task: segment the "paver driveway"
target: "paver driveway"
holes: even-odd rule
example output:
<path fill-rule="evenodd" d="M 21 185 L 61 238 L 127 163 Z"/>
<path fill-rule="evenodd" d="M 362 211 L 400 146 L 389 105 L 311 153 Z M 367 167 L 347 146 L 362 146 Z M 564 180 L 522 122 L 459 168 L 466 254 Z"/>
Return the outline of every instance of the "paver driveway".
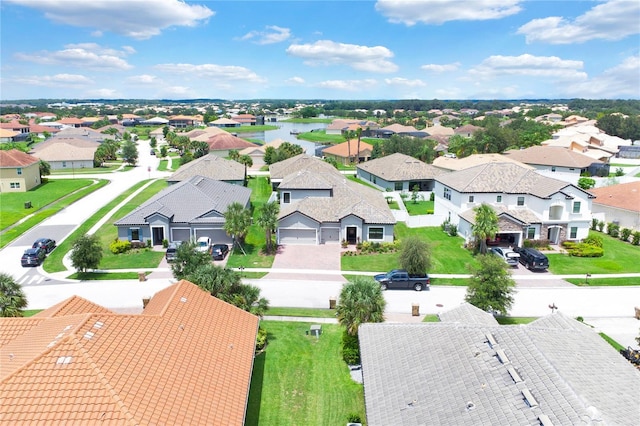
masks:
<path fill-rule="evenodd" d="M 270 279 L 318 279 L 318 274 L 313 271 L 340 271 L 341 266 L 340 264 L 341 248 L 339 244 L 324 244 L 320 245 L 283 245 L 279 246 L 272 267 L 274 271 L 269 273 L 265 278 Z M 332 281 L 345 281 L 343 277 L 337 274 L 322 274 L 322 279 Z M 284 273 L 278 272 L 278 270 L 301 270 L 301 274 Z"/>

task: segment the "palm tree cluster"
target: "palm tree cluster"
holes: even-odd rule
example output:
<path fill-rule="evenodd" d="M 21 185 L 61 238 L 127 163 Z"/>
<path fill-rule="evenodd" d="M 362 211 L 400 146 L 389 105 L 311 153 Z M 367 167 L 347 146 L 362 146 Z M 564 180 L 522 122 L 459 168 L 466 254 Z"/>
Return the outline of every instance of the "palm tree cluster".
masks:
<path fill-rule="evenodd" d="M 27 305 L 27 299 L 20 285 L 16 282 L 12 276 L 6 273 L 0 273 L 0 317 L 19 317 L 23 316 L 23 310 Z"/>

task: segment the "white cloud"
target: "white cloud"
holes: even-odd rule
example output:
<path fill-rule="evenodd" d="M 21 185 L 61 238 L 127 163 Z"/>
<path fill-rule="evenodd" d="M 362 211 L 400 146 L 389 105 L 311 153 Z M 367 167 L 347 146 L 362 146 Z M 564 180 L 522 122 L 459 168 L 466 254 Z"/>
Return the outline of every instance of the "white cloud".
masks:
<path fill-rule="evenodd" d="M 502 76 L 521 76 L 541 78 L 552 78 L 558 80 L 584 80 L 587 76 L 585 72 L 581 71 L 583 67 L 583 61 L 566 60 L 553 56 L 535 56 L 528 54 L 524 54 L 519 56 L 502 56 L 498 55 L 492 56 L 486 59 L 480 64 L 468 72 L 475 77 L 487 78 L 489 79 Z"/>
<path fill-rule="evenodd" d="M 119 98 L 123 96 L 120 93 L 114 89 L 111 89 L 104 88 L 100 89 L 96 89 L 87 91 L 86 94 L 87 97 L 98 98 Z"/>
<path fill-rule="evenodd" d="M 414 87 L 422 87 L 426 86 L 426 83 L 419 79 L 411 80 L 404 78 L 397 77 L 393 78 L 387 79 L 384 80 L 386 84 L 395 86 Z"/>
<path fill-rule="evenodd" d="M 129 77 L 125 80 L 128 82 L 136 84 L 159 84 L 160 80 L 155 76 L 154 75 L 142 74 L 143 75 L 138 75 Z"/>
<path fill-rule="evenodd" d="M 305 64 L 312 66 L 325 65 L 346 65 L 354 69 L 361 71 L 384 73 L 390 73 L 398 70 L 398 66 L 389 60 L 395 55 L 388 49 L 382 46 L 373 46 L 373 47 L 339 43 L 328 40 L 321 40 L 311 44 L 293 44 L 285 51 L 292 56 L 305 59 Z"/>
<path fill-rule="evenodd" d="M 109 0 L 71 1 L 49 0 L 4 0 L 42 11 L 47 18 L 55 22 L 73 26 L 93 28 L 101 32 L 107 31 L 137 39 L 146 39 L 160 34 L 162 30 L 170 27 L 181 26 L 194 27 L 201 21 L 205 21 L 215 13 L 204 5 L 190 4 L 180 0 L 166 0 L 140 1 Z"/>
<path fill-rule="evenodd" d="M 295 76 L 285 80 L 285 83 L 292 84 L 304 84 L 305 82 L 305 81 L 302 77 L 296 76 Z"/>
<path fill-rule="evenodd" d="M 370 88 L 376 85 L 377 81 L 374 79 L 364 79 L 362 80 L 329 80 L 318 83 L 314 86 L 326 89 L 338 90 L 355 92 Z"/>
<path fill-rule="evenodd" d="M 266 31 L 251 31 L 239 39 L 242 40 L 254 40 L 255 44 L 264 45 L 277 43 L 285 41 L 291 37 L 290 29 L 276 26 L 266 26 Z"/>
<path fill-rule="evenodd" d="M 467 21 L 497 19 L 509 16 L 518 13 L 522 9 L 519 5 L 523 0 L 478 0 L 461 2 L 460 0 L 379 0 L 374 8 L 392 23 L 400 23 L 410 26 L 420 23 L 429 24 L 440 24 L 450 21 L 462 20 Z"/>
<path fill-rule="evenodd" d="M 233 82 L 235 83 L 244 81 L 255 84 L 264 83 L 266 80 L 247 68 L 239 66 L 226 66 L 214 64 L 158 64 L 153 68 L 172 74 L 187 75 L 191 78 L 198 78 L 210 80 L 214 80 L 218 84 L 224 85 Z"/>
<path fill-rule="evenodd" d="M 460 62 L 454 62 L 456 63 L 444 64 L 426 64 L 419 67 L 423 70 L 437 73 L 452 72 L 457 70 L 461 66 Z"/>
<path fill-rule="evenodd" d="M 66 87 L 87 85 L 95 83 L 92 80 L 83 75 L 71 74 L 58 74 L 50 76 L 48 75 L 42 76 L 28 76 L 15 78 L 14 81 L 20 84 L 36 86 L 58 87 L 62 86 Z"/>
<path fill-rule="evenodd" d="M 613 0 L 597 5 L 572 21 L 556 16 L 532 20 L 519 28 L 517 33 L 525 35 L 527 43 L 536 42 L 541 42 L 553 44 L 560 44 L 581 43 L 594 39 L 619 40 L 627 36 L 640 33 L 640 28 L 638 18 L 640 14 L 640 3 L 636 0 Z"/>
<path fill-rule="evenodd" d="M 589 79 L 585 81 L 577 82 L 566 87 L 566 94 L 573 97 L 604 98 L 602 99 L 621 98 L 632 98 L 637 99 L 640 92 L 640 56 L 633 56 L 626 59 L 620 64 L 612 68 L 606 70 L 600 75 Z"/>
<path fill-rule="evenodd" d="M 132 50 L 127 48 L 121 51 L 102 47 L 94 43 L 84 43 L 82 44 L 72 44 L 65 46 L 65 49 L 53 52 L 47 51 L 42 51 L 35 53 L 16 53 L 15 57 L 20 60 L 28 61 L 46 65 L 61 65 L 93 69 L 108 70 L 116 69 L 123 70 L 134 68 L 121 57 L 126 56 Z"/>

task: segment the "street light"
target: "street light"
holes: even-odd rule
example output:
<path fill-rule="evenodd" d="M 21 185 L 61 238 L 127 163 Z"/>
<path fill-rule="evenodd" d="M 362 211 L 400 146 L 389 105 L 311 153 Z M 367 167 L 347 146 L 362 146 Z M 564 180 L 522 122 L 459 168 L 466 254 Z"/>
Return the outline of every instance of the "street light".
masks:
<path fill-rule="evenodd" d="M 551 308 L 552 314 L 555 313 L 556 310 L 558 310 L 558 308 L 555 304 L 553 301 L 553 303 L 549 305 L 550 310 Z"/>

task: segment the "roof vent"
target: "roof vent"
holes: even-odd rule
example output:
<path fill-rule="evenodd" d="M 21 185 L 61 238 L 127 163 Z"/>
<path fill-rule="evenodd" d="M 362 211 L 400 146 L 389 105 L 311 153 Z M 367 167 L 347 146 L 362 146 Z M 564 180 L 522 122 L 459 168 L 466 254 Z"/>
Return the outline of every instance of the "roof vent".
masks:
<path fill-rule="evenodd" d="M 97 321 L 94 325 L 93 327 L 97 329 L 99 329 L 103 327 L 104 325 L 104 323 L 100 321 Z"/>
<path fill-rule="evenodd" d="M 547 415 L 542 414 L 538 416 L 538 420 L 540 424 L 540 426 L 553 426 L 553 424 L 550 419 Z"/>
<path fill-rule="evenodd" d="M 476 405 L 471 401 L 469 401 L 468 403 L 467 401 L 466 407 L 467 411 L 471 411 L 471 410 L 475 409 Z"/>
<path fill-rule="evenodd" d="M 68 325 L 62 330 L 65 331 L 66 331 L 72 328 L 72 325 Z"/>
<path fill-rule="evenodd" d="M 187 302 L 187 298 L 185 297 L 181 297 L 180 300 L 180 302 L 185 303 Z"/>
<path fill-rule="evenodd" d="M 494 337 L 492 333 L 486 333 L 485 336 L 486 337 L 490 347 L 492 348 L 496 345 L 498 344 Z"/>
<path fill-rule="evenodd" d="M 503 349 L 497 349 L 496 351 L 496 355 L 498 359 L 502 364 L 506 364 L 510 363 L 510 361 L 507 356 Z"/>
<path fill-rule="evenodd" d="M 530 389 L 523 389 L 521 392 L 524 398 L 525 403 L 530 407 L 533 408 L 538 407 L 538 403 L 529 390 Z"/>
<path fill-rule="evenodd" d="M 514 383 L 518 383 L 523 382 L 523 379 L 515 369 L 514 367 L 510 366 L 507 369 Z"/>
<path fill-rule="evenodd" d="M 88 331 L 84 334 L 84 338 L 87 339 L 92 339 L 94 336 L 96 334 L 90 331 Z"/>
<path fill-rule="evenodd" d="M 58 357 L 56 364 L 60 365 L 65 364 L 70 364 L 72 360 L 72 356 L 61 356 L 63 357 Z"/>

